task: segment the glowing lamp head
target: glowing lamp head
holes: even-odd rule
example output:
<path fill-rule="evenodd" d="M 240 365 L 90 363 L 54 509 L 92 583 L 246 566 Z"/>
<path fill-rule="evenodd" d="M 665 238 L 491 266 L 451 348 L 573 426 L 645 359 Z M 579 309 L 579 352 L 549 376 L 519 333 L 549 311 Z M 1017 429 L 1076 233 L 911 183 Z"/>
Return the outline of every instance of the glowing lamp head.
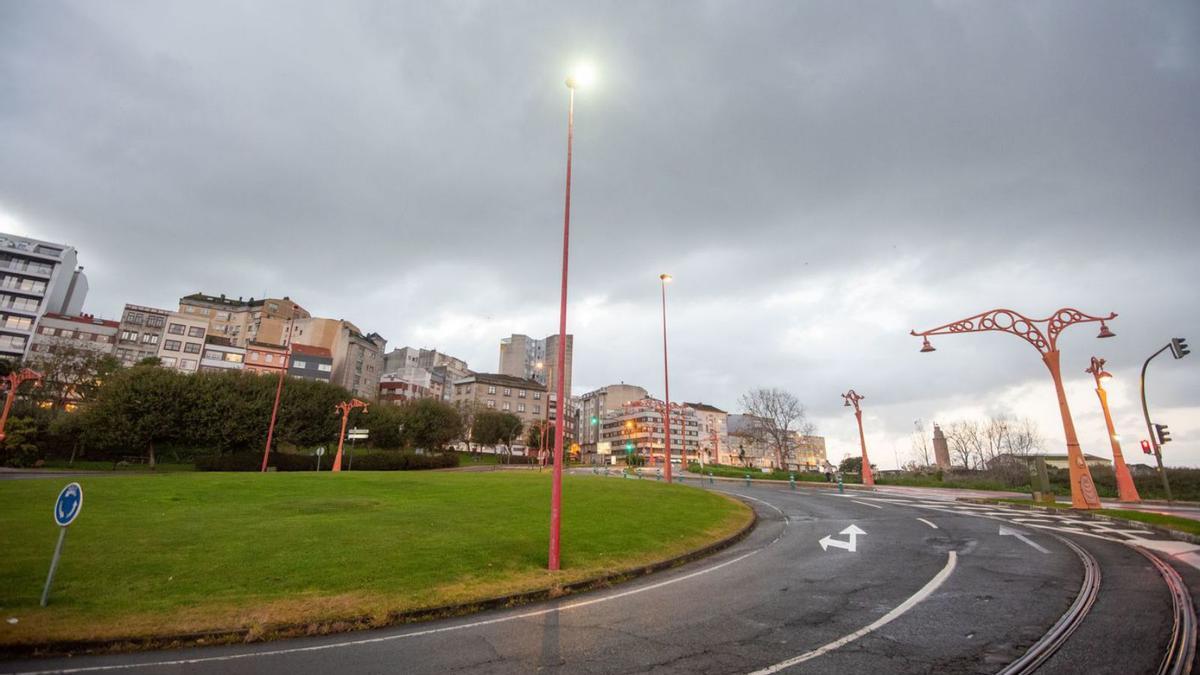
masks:
<path fill-rule="evenodd" d="M 1101 325 L 1099 333 L 1096 338 L 1110 338 L 1116 335 L 1109 329 L 1104 321 L 1101 321 Z"/>
<path fill-rule="evenodd" d="M 595 69 L 590 63 L 582 63 L 573 68 L 566 79 L 566 86 L 572 89 L 576 89 L 581 87 L 586 88 L 592 85 L 595 81 Z"/>
<path fill-rule="evenodd" d="M 673 277 L 669 274 L 664 273 L 659 276 L 660 280 L 664 283 L 670 283 L 673 281 Z"/>

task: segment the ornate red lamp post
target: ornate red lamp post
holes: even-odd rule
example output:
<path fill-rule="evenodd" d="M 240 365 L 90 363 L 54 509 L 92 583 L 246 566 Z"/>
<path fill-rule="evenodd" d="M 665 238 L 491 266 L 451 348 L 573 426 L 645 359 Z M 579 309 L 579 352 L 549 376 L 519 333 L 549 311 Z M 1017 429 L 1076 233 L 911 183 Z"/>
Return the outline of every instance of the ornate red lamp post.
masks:
<path fill-rule="evenodd" d="M 994 331 L 1006 332 L 1025 339 L 1039 352 L 1053 379 L 1058 399 L 1067 445 L 1073 508 L 1096 509 L 1101 506 L 1090 471 L 1081 452 L 1062 381 L 1057 338 L 1065 328 L 1076 323 L 1100 322 L 1099 338 L 1107 338 L 1115 336 L 1105 323 L 1118 315 L 1112 312 L 1106 317 L 1091 316 L 1072 308 L 1061 308 L 1045 319 L 1032 319 L 1009 309 L 995 309 L 922 332 L 911 331 L 911 335 L 924 338 L 922 353 L 936 351 L 927 338 L 931 335 Z"/>
<path fill-rule="evenodd" d="M 5 427 L 17 391 L 24 382 L 34 380 L 37 387 L 41 386 L 43 378 L 42 374 L 29 368 L 24 368 L 18 371 L 12 372 L 0 378 L 0 382 L 7 384 L 7 392 L 2 414 L 0 414 L 0 443 L 6 438 Z"/>
<path fill-rule="evenodd" d="M 865 398 L 851 389 L 847 393 L 842 395 L 845 407 L 853 406 L 857 422 L 859 432 L 862 457 L 862 480 L 864 485 L 869 486 L 874 486 L 873 472 L 870 465 L 862 422 L 862 414 L 859 402 Z"/>
<path fill-rule="evenodd" d="M 274 402 L 268 430 L 268 434 L 264 451 L 263 461 L 261 467 L 261 472 L 266 472 L 268 468 L 268 461 L 274 433 L 284 380 L 290 365 L 292 351 L 290 344 L 284 358 L 283 368 L 280 370 Z"/>
<path fill-rule="evenodd" d="M 1102 379 L 1111 378 L 1111 374 L 1104 370 L 1105 360 L 1092 356 L 1091 365 L 1085 372 L 1093 374 L 1096 385 L 1096 390 L 1104 416 L 1113 454 L 1115 476 L 1120 502 L 1126 502 L 1137 503 L 1141 501 L 1135 485 L 1128 468 L 1124 460 L 1118 436 L 1116 435 L 1108 404 L 1106 391 L 1102 385 Z"/>
<path fill-rule="evenodd" d="M 368 404 L 358 399 L 353 399 L 347 402 L 341 402 L 335 405 L 335 410 L 340 411 L 342 415 L 341 431 L 339 437 L 338 449 L 333 463 L 332 472 L 341 472 L 341 463 L 343 455 L 343 447 L 346 433 L 346 429 L 350 412 L 356 408 L 363 408 L 364 415 L 368 412 L 367 408 Z"/>

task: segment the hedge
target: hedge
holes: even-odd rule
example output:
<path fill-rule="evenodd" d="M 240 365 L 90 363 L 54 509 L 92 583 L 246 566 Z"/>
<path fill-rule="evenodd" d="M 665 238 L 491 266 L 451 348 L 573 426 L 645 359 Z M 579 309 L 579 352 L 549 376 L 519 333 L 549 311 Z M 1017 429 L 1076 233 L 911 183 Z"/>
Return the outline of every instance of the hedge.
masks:
<path fill-rule="evenodd" d="M 458 458 L 452 454 L 432 454 L 420 455 L 402 452 L 380 452 L 355 456 L 353 471 L 384 471 L 423 470 L 456 467 Z M 255 453 L 237 453 L 222 455 L 213 455 L 197 458 L 195 464 L 196 471 L 257 471 L 261 469 L 262 455 Z M 268 463 L 278 471 L 311 471 L 316 469 L 316 457 L 309 455 L 274 453 Z M 332 461 L 332 455 L 326 455 L 322 460 L 322 470 L 328 470 Z M 349 470 L 348 462 L 344 456 L 343 470 Z"/>

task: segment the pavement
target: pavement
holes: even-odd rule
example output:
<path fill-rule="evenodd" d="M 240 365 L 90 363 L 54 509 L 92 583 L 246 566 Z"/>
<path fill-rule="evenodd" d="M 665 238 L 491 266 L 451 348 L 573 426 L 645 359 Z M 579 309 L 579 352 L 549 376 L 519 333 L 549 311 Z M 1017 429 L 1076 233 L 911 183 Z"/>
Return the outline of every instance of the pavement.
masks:
<path fill-rule="evenodd" d="M 1172 605 L 1166 582 L 1133 546 L 1154 550 L 1185 577 L 1193 596 L 1200 587 L 1199 547 L 1143 530 L 1061 514 L 1046 514 L 1001 506 L 955 503 L 908 494 L 850 492 L 717 482 L 698 486 L 730 494 L 753 505 L 761 521 L 744 540 L 707 558 L 609 589 L 526 606 L 389 629 L 266 643 L 150 652 L 0 662 L 0 672 L 131 673 L 543 673 L 995 673 L 1022 655 L 1049 630 L 1081 593 L 1082 562 L 1064 540 L 1075 542 L 1096 557 L 1103 575 L 1098 598 L 1077 629 L 1037 672 L 1155 673 L 1172 632 Z"/>

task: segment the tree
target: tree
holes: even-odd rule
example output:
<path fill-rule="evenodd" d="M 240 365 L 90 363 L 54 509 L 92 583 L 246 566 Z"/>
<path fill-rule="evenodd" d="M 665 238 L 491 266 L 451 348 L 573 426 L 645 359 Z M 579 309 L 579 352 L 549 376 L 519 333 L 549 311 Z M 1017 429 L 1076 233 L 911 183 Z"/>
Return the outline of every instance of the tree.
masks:
<path fill-rule="evenodd" d="M 441 452 L 450 443 L 462 435 L 462 417 L 453 406 L 434 399 L 417 399 L 409 402 L 400 407 L 401 419 L 404 425 L 403 435 L 407 443 L 415 447 Z"/>
<path fill-rule="evenodd" d="M 750 417 L 751 423 L 750 433 L 756 438 L 774 449 L 778 467 L 787 469 L 785 458 L 791 457 L 795 434 L 812 434 L 816 427 L 807 421 L 805 408 L 794 395 L 787 391 L 775 388 L 758 388 L 744 394 L 740 399 L 740 403 Z"/>
<path fill-rule="evenodd" d="M 156 446 L 178 438 L 189 431 L 184 422 L 187 399 L 185 392 L 186 379 L 190 377 L 171 370 L 153 367 L 139 366 L 115 374 L 103 387 L 100 394 L 86 410 L 85 437 L 102 447 L 119 448 L 131 447 L 146 451 L 148 464 L 153 468 L 156 463 Z"/>
<path fill-rule="evenodd" d="M 494 411 L 484 411 L 476 414 L 472 433 L 472 437 L 479 443 L 487 445 L 504 445 L 508 458 L 511 458 L 513 441 L 520 436 L 523 425 L 519 417 L 511 413 Z"/>
<path fill-rule="evenodd" d="M 154 356 L 149 356 L 143 358 L 136 362 L 135 366 L 155 366 L 153 367 L 161 366 L 161 358 Z"/>
<path fill-rule="evenodd" d="M 468 454 L 473 452 L 473 442 L 475 442 L 473 434 L 475 416 L 486 409 L 478 401 L 470 400 L 467 401 L 461 401 L 456 404 L 456 408 L 460 416 L 461 423 L 460 432 L 460 439 L 466 446 Z"/>
<path fill-rule="evenodd" d="M 57 338 L 51 338 L 52 342 L 45 345 L 45 350 L 31 353 L 28 364 L 43 375 L 42 386 L 30 394 L 39 403 L 48 403 L 53 410 L 65 410 L 84 401 L 93 396 L 104 381 L 120 368 L 120 363 L 115 357 L 90 349 L 84 349 Z"/>
<path fill-rule="evenodd" d="M 846 473 L 857 474 L 862 472 L 862 460 L 861 456 L 853 456 L 845 458 L 841 461 L 838 468 L 841 473 Z"/>
<path fill-rule="evenodd" d="M 39 450 L 34 441 L 37 436 L 37 425 L 33 419 L 22 417 L 12 417 L 7 420 L 4 440 L 0 442 L 0 466 L 26 467 L 31 466 L 38 460 Z"/>
<path fill-rule="evenodd" d="M 404 441 L 402 429 L 404 422 L 402 412 L 397 406 L 385 403 L 378 403 L 370 408 L 370 414 L 364 416 L 359 424 L 369 430 L 369 443 L 375 448 L 398 448 L 402 446 Z"/>
<path fill-rule="evenodd" d="M 974 420 L 960 420 L 951 423 L 945 430 L 945 434 L 950 452 L 959 462 L 966 469 L 978 468 L 983 451 L 983 444 L 981 428 L 978 422 Z"/>
<path fill-rule="evenodd" d="M 925 467 L 931 465 L 931 443 L 924 424 L 922 420 L 916 420 L 914 423 L 914 430 L 911 436 L 911 443 L 912 451 L 915 461 L 914 463 L 919 467 Z"/>

